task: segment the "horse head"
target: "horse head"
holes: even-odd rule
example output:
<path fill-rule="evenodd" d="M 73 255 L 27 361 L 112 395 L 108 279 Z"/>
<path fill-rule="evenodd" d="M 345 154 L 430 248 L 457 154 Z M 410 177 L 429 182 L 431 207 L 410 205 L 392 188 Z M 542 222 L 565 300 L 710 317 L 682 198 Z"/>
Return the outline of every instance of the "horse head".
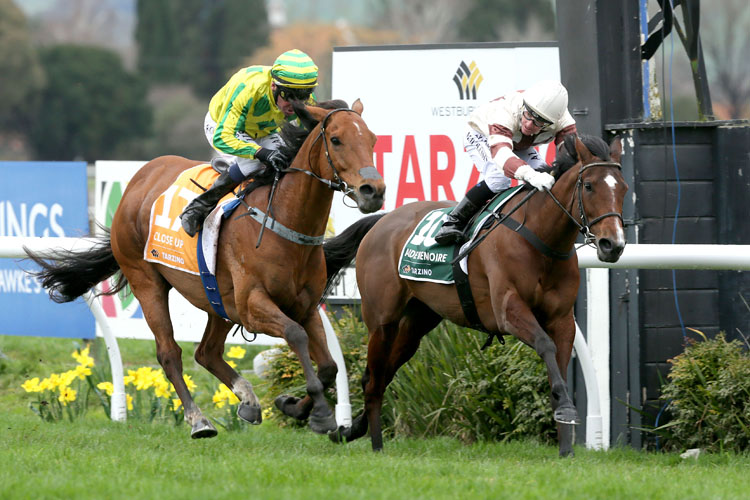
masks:
<path fill-rule="evenodd" d="M 615 138 L 609 147 L 601 138 L 584 135 L 580 137 L 572 134 L 565 137 L 564 142 L 558 150 L 554 165 L 554 175 L 560 179 L 552 189 L 566 187 L 572 195 L 568 207 L 574 224 L 578 226 L 588 242 L 592 242 L 596 245 L 598 258 L 605 262 L 617 262 L 626 244 L 622 218 L 622 208 L 625 194 L 628 188 L 621 171 L 620 161 L 622 150 L 620 138 Z M 561 182 L 564 176 L 567 182 Z"/>
<path fill-rule="evenodd" d="M 314 106 L 307 106 L 295 103 L 295 111 L 305 127 L 318 133 L 314 143 L 320 143 L 319 153 L 322 157 L 319 162 L 322 171 L 317 174 L 331 182 L 332 188 L 342 190 L 345 195 L 355 201 L 360 211 L 364 213 L 375 212 L 383 206 L 385 191 L 384 179 L 372 163 L 376 136 L 367 126 L 361 116 L 363 109 L 362 102 L 358 98 L 350 108 L 344 107 L 337 107 L 330 109 Z M 341 105 L 343 101 L 330 101 Z"/>

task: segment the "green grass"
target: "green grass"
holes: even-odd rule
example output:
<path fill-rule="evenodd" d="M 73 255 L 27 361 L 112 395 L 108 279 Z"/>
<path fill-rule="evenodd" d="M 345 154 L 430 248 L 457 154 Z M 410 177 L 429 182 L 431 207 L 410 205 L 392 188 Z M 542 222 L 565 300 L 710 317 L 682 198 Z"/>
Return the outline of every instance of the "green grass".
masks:
<path fill-rule="evenodd" d="M 0 337 L 0 349 L 8 359 L 0 360 L 0 499 L 36 498 L 137 498 L 360 499 L 550 498 L 561 499 L 617 498 L 680 499 L 747 498 L 750 491 L 750 457 L 730 454 L 703 455 L 696 460 L 681 460 L 677 454 L 643 453 L 626 448 L 597 453 L 578 446 L 574 459 L 558 459 L 556 448 L 529 442 L 463 444 L 451 439 L 388 439 L 383 453 L 371 453 L 369 438 L 339 446 L 305 429 L 279 428 L 271 422 L 246 427 L 240 432 L 220 431 L 219 436 L 209 440 L 190 440 L 187 426 L 131 421 L 120 423 L 107 420 L 100 409 L 90 411 L 84 419 L 74 422 L 44 423 L 27 409 L 28 397 L 19 386 L 27 376 L 47 375 L 51 370 L 69 369 L 72 340 Z M 120 344 L 125 364 L 155 364 L 152 342 L 123 340 Z M 187 367 L 191 369 L 186 345 L 183 357 Z"/>

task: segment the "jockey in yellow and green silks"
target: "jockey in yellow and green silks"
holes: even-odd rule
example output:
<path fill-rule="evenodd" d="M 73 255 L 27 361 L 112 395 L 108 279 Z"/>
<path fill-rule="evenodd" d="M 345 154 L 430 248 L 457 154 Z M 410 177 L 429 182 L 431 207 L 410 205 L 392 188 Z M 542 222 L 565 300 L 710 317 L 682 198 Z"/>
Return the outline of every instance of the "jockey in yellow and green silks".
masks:
<path fill-rule="evenodd" d="M 278 169 L 287 168 L 289 160 L 278 149 L 283 143 L 279 133 L 282 124 L 296 118 L 291 101 L 312 102 L 312 92 L 317 84 L 318 68 L 309 56 L 296 48 L 281 54 L 271 66 L 252 66 L 238 70 L 212 98 L 204 122 L 204 132 L 210 144 L 219 152 L 219 158 L 229 164 L 229 168 L 219 177 L 211 188 L 191 201 L 181 216 L 182 227 L 189 236 L 194 236 L 201 227 L 204 220 L 219 200 L 243 181 L 268 167 Z"/>

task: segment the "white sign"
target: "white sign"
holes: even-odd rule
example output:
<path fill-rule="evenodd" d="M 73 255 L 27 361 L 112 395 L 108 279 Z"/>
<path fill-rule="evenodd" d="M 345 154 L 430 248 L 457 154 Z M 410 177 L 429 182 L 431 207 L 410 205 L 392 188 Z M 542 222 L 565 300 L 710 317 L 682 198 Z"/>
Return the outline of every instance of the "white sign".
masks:
<path fill-rule="evenodd" d="M 468 115 L 478 106 L 511 91 L 526 88 L 539 80 L 560 78 L 558 48 L 550 44 L 537 44 L 522 46 L 477 44 L 452 47 L 440 45 L 411 48 L 407 46 L 335 48 L 333 53 L 332 96 L 352 104 L 359 97 L 364 105 L 363 119 L 378 137 L 373 163 L 384 177 L 387 186 L 385 208 L 386 212 L 416 200 L 458 200 L 481 179 L 462 148 Z M 343 205 L 341 195 L 336 193 L 331 214 L 336 235 L 363 215 Z M 549 151 L 546 145 L 539 149 L 544 156 Z"/>

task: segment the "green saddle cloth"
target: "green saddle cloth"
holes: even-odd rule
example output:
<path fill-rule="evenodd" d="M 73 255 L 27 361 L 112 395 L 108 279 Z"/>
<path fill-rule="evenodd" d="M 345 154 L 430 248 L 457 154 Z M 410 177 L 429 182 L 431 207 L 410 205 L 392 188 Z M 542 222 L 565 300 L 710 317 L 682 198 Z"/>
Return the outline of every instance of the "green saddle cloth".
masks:
<path fill-rule="evenodd" d="M 454 283 L 452 263 L 457 247 L 455 244 L 439 245 L 434 238 L 452 210 L 452 206 L 441 209 L 437 209 L 427 213 L 417 225 L 404 246 L 400 256 L 398 268 L 400 277 L 411 280 L 450 284 Z M 498 211 L 509 198 L 524 186 L 520 185 L 505 191 L 497 195 L 482 211 L 479 216 L 475 217 L 468 231 L 469 239 L 462 245 L 468 245 L 477 235 L 487 220 L 494 212 Z"/>

